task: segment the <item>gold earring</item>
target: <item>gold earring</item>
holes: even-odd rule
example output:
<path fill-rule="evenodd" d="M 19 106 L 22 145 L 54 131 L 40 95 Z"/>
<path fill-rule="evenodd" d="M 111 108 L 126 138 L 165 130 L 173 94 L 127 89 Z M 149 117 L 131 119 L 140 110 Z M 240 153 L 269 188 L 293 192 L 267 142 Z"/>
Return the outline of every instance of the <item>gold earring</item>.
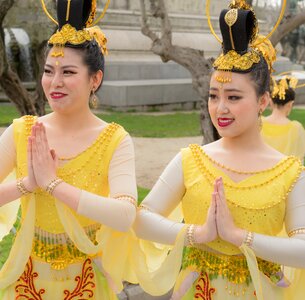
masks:
<path fill-rule="evenodd" d="M 92 92 L 90 100 L 90 107 L 94 109 L 96 109 L 98 106 L 98 99 L 96 95 L 95 94 L 95 90 L 92 90 Z"/>

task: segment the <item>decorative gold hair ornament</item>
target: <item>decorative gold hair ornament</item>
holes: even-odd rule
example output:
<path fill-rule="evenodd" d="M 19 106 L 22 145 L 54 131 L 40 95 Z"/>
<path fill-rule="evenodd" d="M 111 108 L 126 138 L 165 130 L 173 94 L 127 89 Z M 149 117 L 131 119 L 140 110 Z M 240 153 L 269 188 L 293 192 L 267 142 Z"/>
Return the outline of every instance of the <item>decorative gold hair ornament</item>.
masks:
<path fill-rule="evenodd" d="M 95 40 L 98 44 L 101 50 L 104 55 L 109 54 L 106 46 L 107 40 L 103 32 L 98 26 L 93 26 L 96 24 L 103 18 L 107 10 L 111 0 L 107 0 L 107 1 L 102 12 L 99 17 L 95 20 L 96 10 L 96 0 L 91 0 L 91 10 L 85 24 L 84 28 L 80 30 L 76 30 L 71 24 L 67 23 L 60 28 L 57 32 L 52 35 L 48 42 L 48 43 L 53 45 L 53 50 L 51 55 L 55 57 L 64 56 L 64 46 L 68 43 L 74 45 L 78 45 L 83 43 L 89 41 Z M 42 7 L 47 16 L 55 23 L 59 26 L 59 24 L 51 15 L 48 11 L 46 6 L 43 0 L 41 0 Z M 68 21 L 71 13 L 71 0 L 67 0 L 66 22 Z"/>
<path fill-rule="evenodd" d="M 277 21 L 270 33 L 266 36 L 265 35 L 265 39 L 269 39 L 271 36 L 275 31 L 280 24 L 283 18 L 285 13 L 286 5 L 287 0 L 282 0 L 282 4 L 281 11 L 280 13 Z M 210 4 L 211 0 L 207 0 L 206 3 L 206 15 L 208 20 L 208 24 L 211 32 L 218 41 L 221 45 L 222 41 L 215 32 L 211 21 L 210 10 Z M 232 0 L 230 4 L 229 5 L 230 8 L 235 8 L 252 10 L 253 11 L 252 7 L 248 4 L 247 4 L 245 0 L 235 0 L 237 1 Z"/>
<path fill-rule="evenodd" d="M 276 58 L 276 52 L 269 39 L 269 38 L 275 31 L 283 17 L 286 5 L 286 0 L 283 0 L 283 2 L 280 15 L 272 31 L 266 36 L 258 35 L 258 25 L 253 8 L 243 0 L 230 1 L 229 9 L 224 16 L 224 23 L 228 26 L 229 32 L 228 31 L 231 46 L 231 50 L 228 46 L 225 48 L 223 43 L 220 38 L 216 34 L 211 23 L 210 10 L 210 4 L 211 0 L 206 0 L 206 12 L 210 29 L 212 33 L 219 42 L 223 44 L 223 53 L 214 62 L 213 66 L 219 71 L 231 71 L 233 70 L 246 71 L 250 69 L 252 65 L 260 61 L 260 54 L 262 54 L 267 61 L 270 72 L 273 72 L 272 65 Z M 236 46 L 234 43 L 232 28 L 239 18 L 238 10 L 250 10 L 253 15 L 253 25 L 250 31 L 249 42 L 249 47 L 243 51 L 236 50 Z M 231 81 L 226 79 L 231 77 L 225 75 L 225 78 L 216 78 L 216 80 L 222 83 Z"/>
<path fill-rule="evenodd" d="M 272 77 L 272 96 L 273 98 L 277 97 L 281 100 L 285 100 L 286 94 L 287 89 L 290 88 L 294 90 L 305 86 L 305 83 L 297 85 L 299 80 L 296 76 L 292 75 L 294 73 L 305 73 L 304 71 L 286 71 L 288 72 L 283 72 L 276 76 Z M 280 79 L 276 81 L 276 77 L 281 77 L 279 76 L 284 76 Z M 291 75 L 286 75 L 289 74 Z"/>

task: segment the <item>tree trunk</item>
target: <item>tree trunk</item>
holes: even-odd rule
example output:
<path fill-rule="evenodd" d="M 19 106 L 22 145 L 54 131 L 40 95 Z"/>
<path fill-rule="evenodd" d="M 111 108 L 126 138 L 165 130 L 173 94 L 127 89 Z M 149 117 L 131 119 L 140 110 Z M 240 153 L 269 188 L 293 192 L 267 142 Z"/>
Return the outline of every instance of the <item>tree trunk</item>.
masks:
<path fill-rule="evenodd" d="M 30 93 L 26 90 L 17 74 L 12 70 L 8 62 L 5 49 L 4 38 L 3 20 L 9 10 L 14 4 L 15 0 L 0 0 L 0 85 L 2 89 L 6 94 L 12 103 L 14 104 L 21 115 L 31 114 L 32 115 L 41 115 L 45 114 L 45 110 L 44 106 L 45 102 L 42 90 L 40 83 L 40 78 L 37 82 L 37 87 L 35 92 Z M 45 41 L 43 45 L 39 45 L 37 54 L 35 55 L 39 57 L 38 62 L 39 67 L 38 68 L 38 72 L 36 72 L 36 80 L 37 77 L 41 78 L 41 66 L 43 66 L 43 63 L 41 59 L 43 50 L 42 51 L 42 46 L 45 45 Z"/>
<path fill-rule="evenodd" d="M 209 89 L 209 85 L 210 71 L 212 66 L 211 62 L 204 57 L 204 52 L 190 48 L 177 46 L 172 44 L 172 30 L 166 7 L 164 0 L 150 0 L 150 10 L 153 17 L 161 20 L 161 36 L 151 30 L 148 21 L 146 11 L 145 0 L 140 0 L 140 4 L 142 17 L 142 33 L 152 40 L 152 52 L 159 55 L 163 62 L 173 61 L 185 67 L 191 73 L 193 86 L 199 94 L 201 99 L 201 110 L 200 119 L 201 127 L 204 138 L 204 143 L 208 143 L 215 140 L 214 128 L 210 119 L 207 108 Z"/>

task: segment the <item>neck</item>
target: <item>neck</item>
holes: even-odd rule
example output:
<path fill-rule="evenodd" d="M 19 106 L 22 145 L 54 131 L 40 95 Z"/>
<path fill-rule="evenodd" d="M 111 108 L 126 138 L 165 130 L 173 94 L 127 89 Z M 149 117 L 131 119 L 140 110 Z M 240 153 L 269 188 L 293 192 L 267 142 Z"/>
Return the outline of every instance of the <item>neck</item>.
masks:
<path fill-rule="evenodd" d="M 53 112 L 51 116 L 52 122 L 54 125 L 55 123 L 57 127 L 62 129 L 66 132 L 78 130 L 85 128 L 88 128 L 91 124 L 95 124 L 96 120 L 96 118 L 94 114 L 89 109 L 87 110 L 83 110 L 82 112 L 78 113 L 74 113 L 64 114 L 56 112 Z"/>
<path fill-rule="evenodd" d="M 252 152 L 256 150 L 264 148 L 265 145 L 261 136 L 260 131 L 256 129 L 258 128 L 253 128 L 251 131 L 235 137 L 225 137 L 221 139 L 222 144 L 224 148 L 235 153 L 240 153 L 248 151 Z"/>
<path fill-rule="evenodd" d="M 286 120 L 287 116 L 287 108 L 286 110 L 284 106 L 282 109 L 274 108 L 271 115 L 269 116 L 276 119 L 282 118 L 285 118 Z"/>

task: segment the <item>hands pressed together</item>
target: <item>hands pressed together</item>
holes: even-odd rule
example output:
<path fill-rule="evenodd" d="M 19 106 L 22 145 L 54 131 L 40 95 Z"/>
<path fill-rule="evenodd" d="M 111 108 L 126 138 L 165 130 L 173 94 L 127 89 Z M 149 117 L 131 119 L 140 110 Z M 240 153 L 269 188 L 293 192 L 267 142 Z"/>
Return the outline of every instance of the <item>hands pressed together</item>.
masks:
<path fill-rule="evenodd" d="M 56 180 L 56 171 L 58 164 L 58 159 L 54 150 L 50 148 L 47 139 L 45 127 L 42 123 L 38 122 L 32 127 L 31 135 L 28 139 L 27 157 L 28 163 L 28 176 L 23 179 L 24 184 L 27 190 L 31 192 L 35 190 L 38 186 L 39 188 L 46 189 L 55 178 Z"/>
<path fill-rule="evenodd" d="M 246 235 L 246 231 L 240 228 L 236 227 L 233 218 L 229 209 L 226 201 L 223 182 L 222 177 L 215 180 L 214 186 L 214 190 L 212 194 L 211 204 L 209 208 L 206 223 L 200 226 L 196 226 L 194 232 L 194 239 L 195 243 L 201 244 L 211 242 L 219 237 L 224 240 L 237 246 L 241 245 Z"/>

